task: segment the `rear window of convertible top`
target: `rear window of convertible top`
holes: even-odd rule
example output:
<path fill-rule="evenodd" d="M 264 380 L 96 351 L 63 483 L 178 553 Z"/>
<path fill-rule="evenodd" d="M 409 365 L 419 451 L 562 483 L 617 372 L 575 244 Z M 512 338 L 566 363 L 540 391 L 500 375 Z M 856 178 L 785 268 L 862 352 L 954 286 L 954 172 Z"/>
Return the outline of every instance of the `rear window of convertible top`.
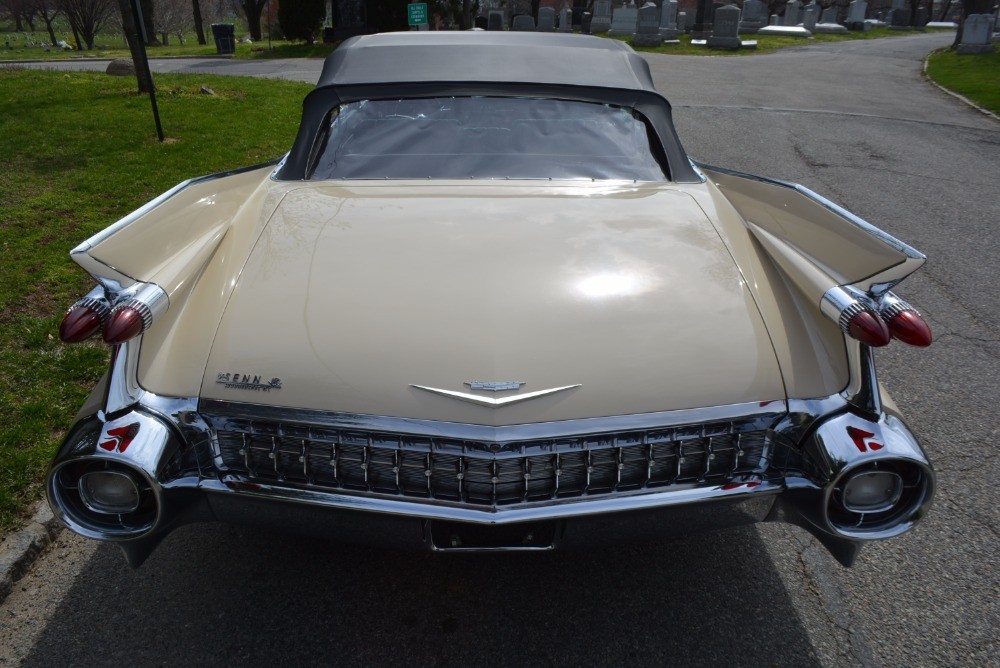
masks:
<path fill-rule="evenodd" d="M 650 181 L 666 181 L 664 169 L 653 155 L 651 132 L 642 118 L 629 109 L 604 104 L 550 99 L 489 97 L 457 97 L 361 101 L 342 104 L 330 112 L 308 179 L 620 179 Z"/>

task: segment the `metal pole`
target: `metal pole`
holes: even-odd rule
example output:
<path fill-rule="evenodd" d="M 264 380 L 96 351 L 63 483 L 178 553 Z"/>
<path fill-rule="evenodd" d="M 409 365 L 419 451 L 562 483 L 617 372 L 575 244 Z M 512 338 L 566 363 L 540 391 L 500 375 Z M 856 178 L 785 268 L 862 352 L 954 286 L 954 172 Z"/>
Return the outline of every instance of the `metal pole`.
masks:
<path fill-rule="evenodd" d="M 146 76 L 151 85 L 149 94 L 159 142 L 164 142 L 164 136 L 159 115 L 155 92 L 155 88 L 148 62 L 148 56 L 146 52 L 147 35 L 146 34 L 139 0 L 132 0 L 133 15 L 136 22 L 140 39 L 140 47 L 143 53 L 143 61 Z"/>

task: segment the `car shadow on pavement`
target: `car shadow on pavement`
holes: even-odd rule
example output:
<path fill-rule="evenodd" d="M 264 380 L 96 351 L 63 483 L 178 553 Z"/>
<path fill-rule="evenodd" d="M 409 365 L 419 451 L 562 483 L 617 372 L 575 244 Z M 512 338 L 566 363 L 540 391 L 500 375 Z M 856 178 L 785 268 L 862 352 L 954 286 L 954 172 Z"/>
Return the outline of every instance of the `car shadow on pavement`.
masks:
<path fill-rule="evenodd" d="M 167 538 L 142 568 L 132 571 L 117 548 L 106 544 L 97 549 L 23 665 L 435 665 L 818 665 L 804 629 L 756 531 L 745 527 L 663 544 L 549 553 L 456 555 L 391 551 L 340 545 L 309 538 L 217 525 L 185 526 Z"/>

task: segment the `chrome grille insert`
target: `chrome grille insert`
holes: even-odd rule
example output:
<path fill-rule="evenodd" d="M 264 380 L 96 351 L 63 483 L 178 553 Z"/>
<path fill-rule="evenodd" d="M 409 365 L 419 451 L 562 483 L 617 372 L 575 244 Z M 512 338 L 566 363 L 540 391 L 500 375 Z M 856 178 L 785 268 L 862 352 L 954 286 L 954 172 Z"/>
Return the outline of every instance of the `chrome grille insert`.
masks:
<path fill-rule="evenodd" d="M 329 491 L 349 491 L 463 503 L 479 506 L 505 506 L 549 500 L 596 496 L 694 483 L 721 484 L 766 469 L 770 420 L 761 416 L 703 424 L 501 442 L 376 431 L 266 419 L 208 414 L 204 416 L 216 431 L 221 468 L 254 481 L 295 485 Z"/>

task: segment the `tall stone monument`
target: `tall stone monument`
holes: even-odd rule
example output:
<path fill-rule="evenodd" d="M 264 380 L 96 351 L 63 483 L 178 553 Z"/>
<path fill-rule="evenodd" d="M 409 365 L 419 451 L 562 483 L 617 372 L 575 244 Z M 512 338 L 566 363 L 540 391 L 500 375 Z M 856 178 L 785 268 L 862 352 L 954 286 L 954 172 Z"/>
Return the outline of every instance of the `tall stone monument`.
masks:
<path fill-rule="evenodd" d="M 786 5 L 782 25 L 787 26 L 795 26 L 799 24 L 799 15 L 800 5 L 799 0 L 790 0 Z"/>
<path fill-rule="evenodd" d="M 673 40 L 677 39 L 681 31 L 678 27 L 677 20 L 677 0 L 663 0 L 660 16 L 659 31 L 660 37 L 665 40 Z"/>
<path fill-rule="evenodd" d="M 698 0 L 694 23 L 691 28 L 691 38 L 700 40 L 710 38 L 712 31 L 712 14 L 714 9 L 712 0 Z"/>

